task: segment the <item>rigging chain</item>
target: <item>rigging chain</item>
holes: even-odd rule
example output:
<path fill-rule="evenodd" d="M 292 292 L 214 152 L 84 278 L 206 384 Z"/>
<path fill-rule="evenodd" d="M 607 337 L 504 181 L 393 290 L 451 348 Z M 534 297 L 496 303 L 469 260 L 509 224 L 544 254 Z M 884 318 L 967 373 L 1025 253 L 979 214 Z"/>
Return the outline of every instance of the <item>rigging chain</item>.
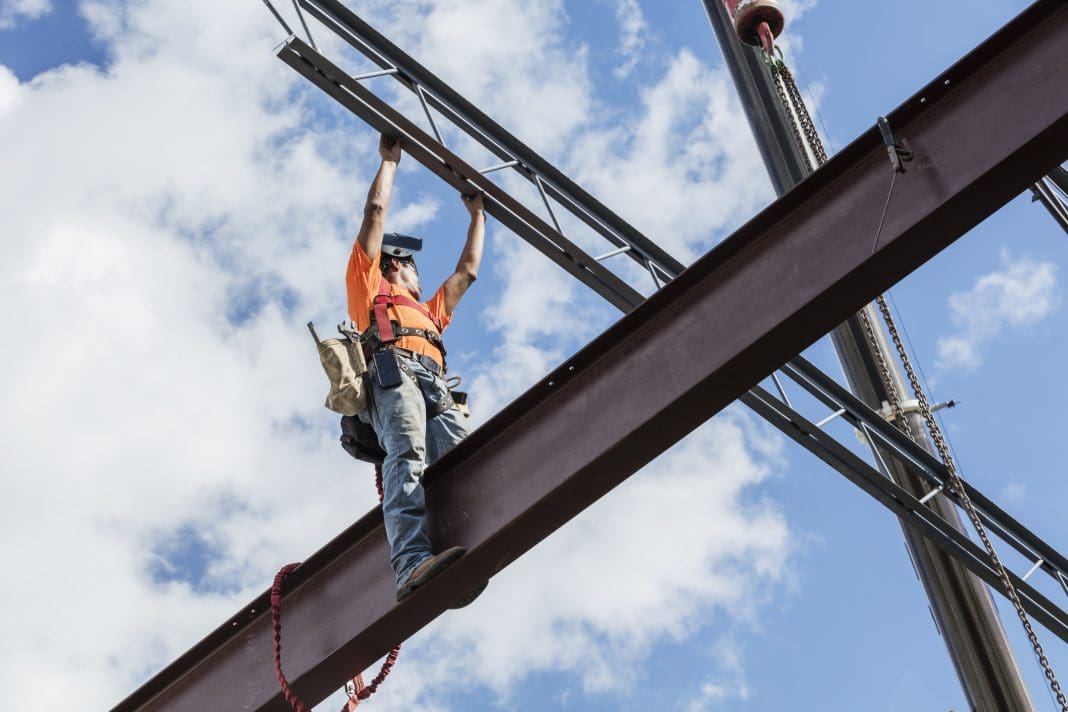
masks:
<path fill-rule="evenodd" d="M 998 575 L 1005 593 L 1013 605 L 1062 712 L 1068 712 L 1068 701 L 1058 681 L 1006 569 L 998 556 L 973 503 L 966 490 L 953 458 L 904 346 L 891 313 L 883 296 L 879 295 L 876 301 L 916 397 L 921 413 L 949 476 L 948 486 L 965 510 L 983 544 Z M 794 79 L 779 53 L 779 59 L 764 57 L 770 67 L 782 105 L 790 121 L 794 136 L 802 153 L 808 156 L 810 151 L 815 156 L 817 168 L 827 161 L 825 149 Z M 865 308 L 860 313 L 867 337 L 874 353 L 899 426 L 912 440 L 918 441 L 904 414 L 899 395 L 888 365 L 876 340 L 874 328 Z"/>

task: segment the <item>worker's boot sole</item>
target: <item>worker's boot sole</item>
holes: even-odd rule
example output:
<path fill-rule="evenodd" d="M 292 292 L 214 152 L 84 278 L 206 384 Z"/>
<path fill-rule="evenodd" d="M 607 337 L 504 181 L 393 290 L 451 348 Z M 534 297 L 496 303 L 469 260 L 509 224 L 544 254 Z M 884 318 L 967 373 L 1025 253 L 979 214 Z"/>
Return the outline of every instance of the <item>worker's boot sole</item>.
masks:
<path fill-rule="evenodd" d="M 435 576 L 442 572 L 466 553 L 466 548 L 455 546 L 444 551 L 420 564 L 408 579 L 397 591 L 396 596 L 398 603 L 411 595 L 415 590 L 424 585 Z"/>
<path fill-rule="evenodd" d="M 484 581 L 471 591 L 466 594 L 453 604 L 450 607 L 450 609 L 458 609 L 463 608 L 475 601 L 487 587 L 489 581 Z"/>

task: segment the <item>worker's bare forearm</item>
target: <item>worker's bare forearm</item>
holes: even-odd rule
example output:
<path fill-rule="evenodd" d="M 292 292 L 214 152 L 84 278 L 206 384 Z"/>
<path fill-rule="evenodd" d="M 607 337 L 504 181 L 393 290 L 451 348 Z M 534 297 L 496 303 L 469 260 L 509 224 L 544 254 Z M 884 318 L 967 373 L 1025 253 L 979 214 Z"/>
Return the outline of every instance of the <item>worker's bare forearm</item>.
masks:
<path fill-rule="evenodd" d="M 485 218 L 481 193 L 470 200 L 464 198 L 465 205 L 470 215 L 470 222 L 465 243 L 453 275 L 445 281 L 445 303 L 446 311 L 451 314 L 459 300 L 476 279 L 482 258 L 485 232 Z"/>
<path fill-rule="evenodd" d="M 484 243 L 485 223 L 484 212 L 480 210 L 472 214 L 465 245 L 455 270 L 457 274 L 467 278 L 472 282 L 476 279 L 482 256 Z"/>
<path fill-rule="evenodd" d="M 385 220 L 392 192 L 393 181 L 397 167 L 396 161 L 383 160 L 369 191 L 364 210 L 363 220 L 358 235 L 358 241 L 367 256 L 373 260 L 380 251 L 384 232 Z"/>
<path fill-rule="evenodd" d="M 377 256 L 381 249 L 386 216 L 392 193 L 393 184 L 400 156 L 400 141 L 391 141 L 383 136 L 379 149 L 382 161 L 369 190 L 361 226 L 357 239 L 365 254 L 372 260 Z"/>

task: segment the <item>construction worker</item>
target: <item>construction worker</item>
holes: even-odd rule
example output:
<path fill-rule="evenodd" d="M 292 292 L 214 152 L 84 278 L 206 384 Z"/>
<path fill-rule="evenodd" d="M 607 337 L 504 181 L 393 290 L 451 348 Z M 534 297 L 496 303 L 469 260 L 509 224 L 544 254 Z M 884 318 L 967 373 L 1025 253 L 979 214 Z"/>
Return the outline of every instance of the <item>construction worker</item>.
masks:
<path fill-rule="evenodd" d="M 421 245 L 419 238 L 384 233 L 386 216 L 401 151 L 401 141 L 382 137 L 378 148 L 382 161 L 369 191 L 362 222 L 347 268 L 346 280 L 349 314 L 362 335 L 368 357 L 369 403 L 360 418 L 373 429 L 386 456 L 382 465 L 383 513 L 399 602 L 466 553 L 458 545 L 433 554 L 426 524 L 423 471 L 469 433 L 466 418 L 457 408 L 443 379 L 446 353 L 440 337 L 459 301 L 476 278 L 483 251 L 485 220 L 482 195 L 461 196 L 470 218 L 466 241 L 454 272 L 426 302 L 420 302 L 422 290 L 413 254 Z M 483 582 L 453 607 L 469 604 L 485 586 Z"/>

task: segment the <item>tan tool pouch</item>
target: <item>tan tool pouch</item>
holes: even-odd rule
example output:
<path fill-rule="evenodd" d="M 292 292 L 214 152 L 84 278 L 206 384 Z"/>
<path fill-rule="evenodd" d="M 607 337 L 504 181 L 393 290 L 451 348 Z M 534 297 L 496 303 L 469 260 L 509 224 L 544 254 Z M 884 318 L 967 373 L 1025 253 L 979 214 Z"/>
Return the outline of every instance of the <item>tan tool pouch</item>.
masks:
<path fill-rule="evenodd" d="M 357 415 L 367 407 L 366 361 L 360 344 L 348 338 L 330 338 L 319 341 L 310 322 L 309 327 L 316 338 L 321 364 L 329 380 L 330 390 L 326 397 L 325 405 L 328 409 L 343 415 Z"/>

